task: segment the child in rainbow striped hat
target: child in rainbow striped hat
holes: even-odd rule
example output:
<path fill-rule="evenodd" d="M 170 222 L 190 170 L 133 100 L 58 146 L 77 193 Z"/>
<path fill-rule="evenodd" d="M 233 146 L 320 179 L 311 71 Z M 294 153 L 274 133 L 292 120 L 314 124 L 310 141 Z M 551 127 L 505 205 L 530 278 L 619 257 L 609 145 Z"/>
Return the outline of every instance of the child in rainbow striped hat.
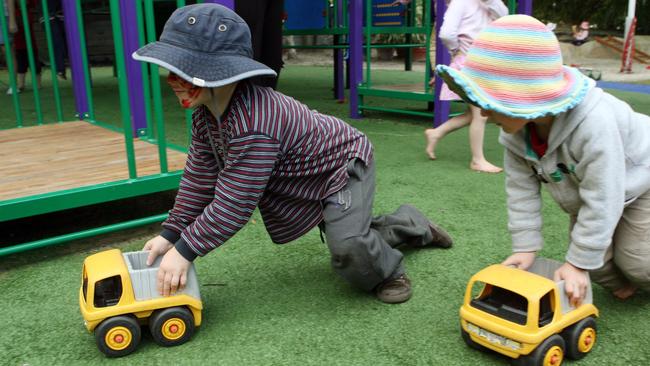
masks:
<path fill-rule="evenodd" d="M 563 66 L 559 44 L 554 34 L 535 18 L 523 15 L 511 15 L 499 19 L 492 23 L 478 36 L 468 54 L 464 67 L 458 71 L 439 64 L 436 70 L 449 86 L 467 102 L 482 108 L 482 113 L 501 127 L 500 143 L 505 146 L 506 189 L 509 219 L 508 227 L 511 233 L 514 253 L 502 263 L 525 269 L 529 267 L 543 244 L 541 186 L 546 187 L 551 196 L 570 217 L 570 241 L 564 264 L 555 274 L 556 280 L 565 279 L 567 294 L 575 305 L 583 299 L 588 281 L 586 274 L 620 298 L 628 298 L 638 289 L 650 291 L 650 167 L 650 117 L 635 112 L 624 102 L 596 87 L 594 82 L 573 68 Z"/>

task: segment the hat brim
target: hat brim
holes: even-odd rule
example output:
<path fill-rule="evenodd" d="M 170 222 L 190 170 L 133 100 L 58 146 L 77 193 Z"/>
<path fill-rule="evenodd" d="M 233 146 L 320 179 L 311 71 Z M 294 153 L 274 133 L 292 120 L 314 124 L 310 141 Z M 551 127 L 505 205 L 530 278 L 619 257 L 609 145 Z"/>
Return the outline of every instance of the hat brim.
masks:
<path fill-rule="evenodd" d="M 501 101 L 488 94 L 469 77 L 461 71 L 456 70 L 446 65 L 438 65 L 436 68 L 436 73 L 443 78 L 449 89 L 457 94 L 466 102 L 485 110 L 494 111 L 501 114 L 516 118 L 533 119 L 551 115 L 552 116 L 557 115 L 573 108 L 579 104 L 595 83 L 585 76 L 578 70 L 574 68 L 563 66 L 564 77 L 571 83 L 564 94 L 560 96 L 552 103 L 534 105 L 534 104 L 516 107 L 507 105 Z"/>
<path fill-rule="evenodd" d="M 154 63 L 176 74 L 185 80 L 200 87 L 218 87 L 255 76 L 277 76 L 276 72 L 265 65 L 245 56 L 229 54 L 208 54 L 183 48 L 169 43 L 157 41 L 146 45 L 135 51 L 132 56 L 135 60 Z"/>

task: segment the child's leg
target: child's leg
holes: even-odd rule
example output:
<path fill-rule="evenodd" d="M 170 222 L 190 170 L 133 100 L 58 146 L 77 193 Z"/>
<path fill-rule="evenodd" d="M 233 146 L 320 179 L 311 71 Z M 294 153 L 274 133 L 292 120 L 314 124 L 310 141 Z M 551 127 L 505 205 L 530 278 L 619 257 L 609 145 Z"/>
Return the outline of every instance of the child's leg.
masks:
<path fill-rule="evenodd" d="M 25 84 L 25 79 L 26 73 L 28 69 L 28 59 L 27 50 L 21 49 L 16 49 L 15 52 L 16 67 L 17 81 L 17 86 L 19 90 L 24 88 Z"/>
<path fill-rule="evenodd" d="M 328 246 L 331 254 L 331 260 L 332 266 L 336 272 L 349 282 L 363 290 L 370 291 L 387 279 L 397 277 L 405 273 L 402 263 L 402 253 L 389 245 L 375 229 L 371 229 L 372 209 L 375 185 L 374 162 L 369 162 L 368 166 L 358 159 L 353 159 L 348 164 L 349 181 L 343 189 L 335 194 L 323 200 L 324 229 Z"/>
<path fill-rule="evenodd" d="M 614 254 L 613 245 L 610 245 L 605 254 L 604 259 L 604 263 L 602 267 L 595 270 L 590 270 L 589 272 L 591 281 L 600 285 L 610 291 L 615 291 L 618 289 L 626 287 L 630 284 L 613 260 Z M 569 233 L 569 241 L 570 239 L 570 235 L 577 220 L 577 216 L 570 216 Z"/>
<path fill-rule="evenodd" d="M 614 260 L 614 252 L 613 245 L 610 245 L 604 257 L 604 265 L 598 269 L 589 271 L 590 277 L 593 282 L 597 283 L 608 290 L 614 292 L 620 289 L 626 288 L 631 285 L 630 283 L 618 267 Z"/>
<path fill-rule="evenodd" d="M 452 243 L 452 239 L 446 231 L 433 223 L 418 210 L 413 206 L 405 204 L 399 207 L 394 213 L 375 217 L 372 221 L 371 228 L 378 231 L 384 240 L 392 247 L 396 247 L 404 244 L 413 247 L 421 247 L 433 245 L 445 248 L 451 247 Z"/>
<path fill-rule="evenodd" d="M 650 192 L 648 192 L 638 198 L 625 209 L 617 227 L 613 239 L 614 261 L 618 267 L 632 285 L 645 291 L 650 291 Z"/>
<path fill-rule="evenodd" d="M 478 107 L 472 106 L 470 104 L 471 120 L 469 131 L 469 140 L 471 149 L 472 157 L 470 165 L 470 169 L 481 172 L 494 173 L 500 173 L 503 169 L 492 164 L 485 159 L 483 149 L 484 134 L 487 118 L 482 116 Z"/>
<path fill-rule="evenodd" d="M 464 113 L 450 119 L 435 129 L 426 129 L 425 134 L 427 141 L 426 152 L 430 159 L 434 160 L 436 159 L 435 152 L 436 143 L 447 134 L 468 125 L 471 120 L 471 114 L 469 110 Z"/>

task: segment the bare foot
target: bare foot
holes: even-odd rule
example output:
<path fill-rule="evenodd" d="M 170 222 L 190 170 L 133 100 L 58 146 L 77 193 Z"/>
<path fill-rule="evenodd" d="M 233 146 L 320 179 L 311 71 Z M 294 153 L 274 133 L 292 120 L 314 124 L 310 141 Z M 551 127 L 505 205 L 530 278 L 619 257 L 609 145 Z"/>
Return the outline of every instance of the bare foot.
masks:
<path fill-rule="evenodd" d="M 637 289 L 636 286 L 632 285 L 627 285 L 625 286 L 614 291 L 613 290 L 613 295 L 619 299 L 621 300 L 625 300 L 634 295 Z"/>
<path fill-rule="evenodd" d="M 432 161 L 436 159 L 435 150 L 436 145 L 440 137 L 436 129 L 427 129 L 424 131 L 427 141 L 426 152 L 429 157 Z"/>
<path fill-rule="evenodd" d="M 470 164 L 470 169 L 478 172 L 491 173 L 496 174 L 494 173 L 499 173 L 503 171 L 503 169 L 492 164 L 487 161 L 477 162 L 472 161 Z"/>

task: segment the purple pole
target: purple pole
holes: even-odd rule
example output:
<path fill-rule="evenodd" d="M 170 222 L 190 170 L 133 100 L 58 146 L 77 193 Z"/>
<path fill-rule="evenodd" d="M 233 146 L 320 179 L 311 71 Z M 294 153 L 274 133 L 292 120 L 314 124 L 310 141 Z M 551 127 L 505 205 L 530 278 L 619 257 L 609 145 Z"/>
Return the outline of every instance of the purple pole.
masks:
<path fill-rule="evenodd" d="M 449 65 L 450 61 L 450 56 L 448 50 L 445 48 L 440 40 L 439 36 L 440 29 L 446 8 L 445 0 L 436 0 L 435 22 L 436 32 L 436 65 L 441 64 Z M 434 127 L 438 127 L 448 119 L 450 108 L 450 103 L 447 101 L 441 101 L 439 98 L 443 82 L 442 78 L 436 76 L 435 80 L 434 99 L 434 119 L 433 123 Z"/>
<path fill-rule="evenodd" d="M 146 115 L 144 99 L 143 78 L 141 64 L 132 58 L 131 54 L 139 48 L 139 39 L 137 25 L 136 1 L 120 0 L 120 12 L 123 36 L 126 72 L 131 110 L 132 125 L 134 136 L 141 136 L 146 134 Z"/>
<path fill-rule="evenodd" d="M 80 44 L 79 30 L 77 20 L 77 10 L 75 4 L 75 0 L 62 0 L 62 6 L 64 17 L 65 29 L 68 48 L 68 56 L 70 64 L 72 83 L 76 109 L 78 118 L 83 119 L 89 110 L 87 95 L 87 91 L 85 87 L 85 80 L 83 68 L 83 63 L 82 52 L 86 50 L 82 50 Z"/>
<path fill-rule="evenodd" d="M 518 13 L 521 14 L 531 15 L 532 17 L 532 0 L 519 0 L 518 5 Z"/>
<path fill-rule="evenodd" d="M 358 86 L 362 79 L 363 68 L 362 45 L 363 40 L 362 37 L 362 6 L 363 0 L 350 0 L 349 5 L 349 42 L 350 74 L 350 117 L 354 119 L 362 118 L 359 112 L 359 103 Z"/>
<path fill-rule="evenodd" d="M 214 3 L 219 4 L 234 10 L 234 6 L 235 0 L 206 0 L 205 3 Z"/>
<path fill-rule="evenodd" d="M 343 87 L 344 80 L 343 71 L 344 73 L 343 64 L 343 50 L 338 48 L 334 50 L 334 79 L 335 99 L 340 102 L 343 102 L 345 98 L 344 93 L 344 85 Z M 335 25 L 337 28 L 343 25 L 342 19 L 343 13 L 343 0 L 337 0 L 336 3 L 337 21 Z M 335 40 L 340 40 L 341 36 L 336 34 L 334 37 Z"/>

